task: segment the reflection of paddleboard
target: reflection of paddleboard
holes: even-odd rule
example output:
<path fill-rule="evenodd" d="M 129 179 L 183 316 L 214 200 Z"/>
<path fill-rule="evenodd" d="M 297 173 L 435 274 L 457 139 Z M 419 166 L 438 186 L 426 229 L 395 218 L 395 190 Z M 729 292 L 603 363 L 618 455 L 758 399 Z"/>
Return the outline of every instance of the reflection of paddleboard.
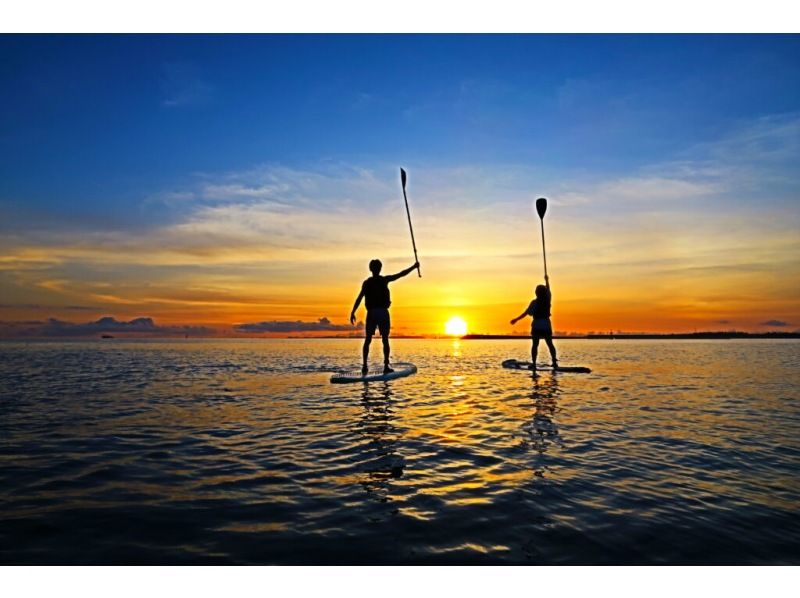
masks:
<path fill-rule="evenodd" d="M 535 369 L 539 371 L 570 372 L 575 373 L 590 373 L 591 369 L 586 367 L 578 366 L 559 366 L 555 368 L 545 365 L 537 365 Z M 502 367 L 509 369 L 526 370 L 530 371 L 533 364 L 530 362 L 524 362 L 513 359 L 509 359 L 502 362 Z"/>
<path fill-rule="evenodd" d="M 410 363 L 397 363 L 392 366 L 395 371 L 384 375 L 382 368 L 368 372 L 367 376 L 363 376 L 360 369 L 347 372 L 341 372 L 333 375 L 330 380 L 331 383 L 350 383 L 359 382 L 386 381 L 408 376 L 417 372 L 416 366 Z"/>

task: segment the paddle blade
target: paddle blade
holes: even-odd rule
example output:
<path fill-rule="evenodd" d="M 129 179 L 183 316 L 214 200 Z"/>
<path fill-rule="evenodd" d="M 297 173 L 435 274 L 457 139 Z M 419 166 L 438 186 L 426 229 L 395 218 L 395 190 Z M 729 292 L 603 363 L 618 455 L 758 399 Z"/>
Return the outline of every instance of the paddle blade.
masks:
<path fill-rule="evenodd" d="M 547 207 L 547 200 L 542 197 L 536 200 L 536 210 L 541 220 L 544 218 Z"/>
<path fill-rule="evenodd" d="M 405 190 L 406 185 L 407 177 L 405 170 L 402 168 L 400 168 L 401 177 L 401 181 L 403 189 Z"/>

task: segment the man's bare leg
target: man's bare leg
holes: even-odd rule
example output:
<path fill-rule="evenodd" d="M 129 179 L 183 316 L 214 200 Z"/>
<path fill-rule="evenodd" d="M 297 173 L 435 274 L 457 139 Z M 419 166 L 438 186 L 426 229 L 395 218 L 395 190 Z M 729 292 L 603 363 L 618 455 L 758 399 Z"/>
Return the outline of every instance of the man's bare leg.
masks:
<path fill-rule="evenodd" d="M 382 336 L 383 349 L 384 359 L 384 373 L 389 373 L 393 371 L 389 366 L 390 350 L 389 338 L 387 334 L 387 336 Z"/>
<path fill-rule="evenodd" d="M 365 338 L 362 351 L 363 355 L 362 375 L 366 376 L 368 372 L 368 361 L 370 346 L 372 338 L 371 335 L 367 335 Z"/>

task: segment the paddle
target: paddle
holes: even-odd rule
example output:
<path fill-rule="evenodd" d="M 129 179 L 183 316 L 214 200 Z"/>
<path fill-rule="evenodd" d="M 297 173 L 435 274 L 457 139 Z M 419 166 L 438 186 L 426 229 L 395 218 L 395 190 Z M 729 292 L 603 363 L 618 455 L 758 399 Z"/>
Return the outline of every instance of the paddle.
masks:
<path fill-rule="evenodd" d="M 544 232 L 543 221 L 547 207 L 547 200 L 542 197 L 536 200 L 536 210 L 540 218 L 541 226 L 542 243 L 543 249 L 544 268 L 545 278 L 547 278 L 546 253 L 545 248 L 545 241 Z"/>
<path fill-rule="evenodd" d="M 406 190 L 406 186 L 407 176 L 405 170 L 402 168 L 400 168 L 402 186 L 405 203 L 410 231 L 415 260 L 418 264 L 417 250 L 415 244 L 412 222 L 411 221 L 409 208 L 407 199 Z M 418 265 L 417 269 L 419 277 L 421 278 L 421 271 Z"/>

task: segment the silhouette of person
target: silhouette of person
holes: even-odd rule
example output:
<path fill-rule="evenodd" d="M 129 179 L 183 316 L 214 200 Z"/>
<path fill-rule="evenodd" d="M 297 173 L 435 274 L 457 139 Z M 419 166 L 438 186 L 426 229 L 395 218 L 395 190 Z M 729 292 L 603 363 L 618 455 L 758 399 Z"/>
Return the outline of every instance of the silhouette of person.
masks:
<path fill-rule="evenodd" d="M 529 315 L 533 317 L 531 332 L 532 342 L 531 354 L 532 360 L 531 369 L 535 370 L 540 339 L 544 339 L 549 349 L 552 360 L 552 367 L 557 367 L 558 363 L 556 351 L 552 338 L 552 327 L 550 316 L 552 296 L 549 284 L 549 277 L 545 276 L 546 285 L 538 285 L 535 289 L 536 298 L 532 301 L 523 313 L 509 322 L 513 325 L 524 317 Z"/>
<path fill-rule="evenodd" d="M 351 324 L 355 323 L 356 318 L 355 313 L 364 297 L 367 312 L 363 350 L 363 356 L 362 375 L 366 376 L 368 371 L 368 358 L 371 341 L 376 329 L 380 332 L 382 338 L 384 359 L 384 374 L 394 371 L 389 365 L 390 347 L 389 343 L 390 323 L 389 307 L 391 303 L 390 298 L 389 283 L 407 275 L 419 266 L 419 262 L 404 270 L 393 275 L 381 276 L 382 262 L 376 258 L 369 262 L 369 268 L 372 273 L 371 277 L 364 280 L 359 294 L 355 301 L 350 317 Z"/>

